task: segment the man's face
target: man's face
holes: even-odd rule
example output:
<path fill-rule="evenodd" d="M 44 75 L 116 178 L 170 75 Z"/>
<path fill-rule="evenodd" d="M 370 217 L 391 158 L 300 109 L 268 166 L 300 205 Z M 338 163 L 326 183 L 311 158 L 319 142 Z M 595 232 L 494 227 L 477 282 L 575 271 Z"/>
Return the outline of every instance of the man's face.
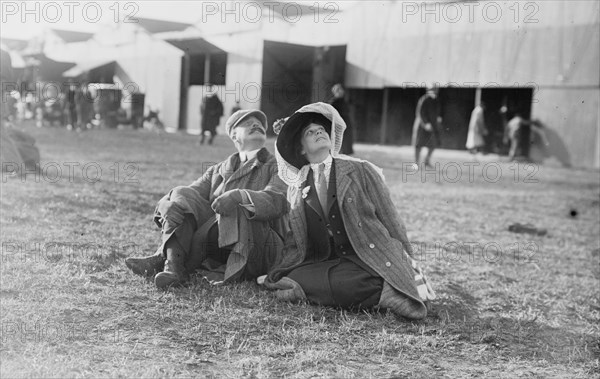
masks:
<path fill-rule="evenodd" d="M 331 140 L 329 135 L 323 126 L 315 123 L 312 123 L 303 129 L 301 139 L 302 152 L 306 154 L 314 154 L 324 149 L 328 151 L 331 149 Z"/>
<path fill-rule="evenodd" d="M 253 116 L 246 118 L 236 126 L 233 132 L 235 134 L 233 140 L 239 144 L 239 149 L 250 151 L 263 147 L 266 141 L 266 131 L 260 120 Z"/>

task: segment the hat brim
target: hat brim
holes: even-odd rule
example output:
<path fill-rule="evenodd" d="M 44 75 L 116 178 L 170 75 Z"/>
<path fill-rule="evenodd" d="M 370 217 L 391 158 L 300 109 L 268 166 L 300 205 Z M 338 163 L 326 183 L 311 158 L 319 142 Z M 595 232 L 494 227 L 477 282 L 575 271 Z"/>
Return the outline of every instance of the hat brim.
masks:
<path fill-rule="evenodd" d="M 299 169 L 308 163 L 305 157 L 298 152 L 297 145 L 301 137 L 301 133 L 304 128 L 316 114 L 321 116 L 328 120 L 325 116 L 319 113 L 307 112 L 297 112 L 290 116 L 282 127 L 276 141 L 276 146 L 279 153 L 284 160 L 295 167 Z M 331 121 L 326 125 L 324 125 L 326 132 L 331 136 Z"/>
<path fill-rule="evenodd" d="M 252 116 L 256 117 L 262 124 L 266 132 L 267 127 L 268 127 L 266 115 L 261 111 L 259 110 L 252 110 L 241 117 L 232 125 L 231 129 L 232 131 L 243 121 L 248 118 Z"/>

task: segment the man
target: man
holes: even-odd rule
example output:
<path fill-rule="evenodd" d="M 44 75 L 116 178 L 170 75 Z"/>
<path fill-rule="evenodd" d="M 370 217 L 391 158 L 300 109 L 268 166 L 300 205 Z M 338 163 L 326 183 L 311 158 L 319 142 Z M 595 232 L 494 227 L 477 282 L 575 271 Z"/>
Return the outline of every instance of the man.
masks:
<path fill-rule="evenodd" d="M 353 131 L 352 124 L 350 118 L 350 111 L 347 103 L 345 99 L 345 91 L 342 85 L 338 83 L 333 86 L 331 90 L 333 96 L 329 102 L 338 112 L 342 118 L 345 122 L 347 127 L 344 133 L 342 144 L 340 151 L 341 154 L 352 155 L 353 153 Z"/>
<path fill-rule="evenodd" d="M 516 111 L 512 119 L 506 125 L 504 136 L 504 142 L 510 142 L 509 156 L 509 161 L 513 161 L 517 159 L 517 154 L 523 157 L 527 157 L 529 152 L 528 151 L 529 137 L 530 129 L 530 123 L 522 117 L 520 111 Z"/>
<path fill-rule="evenodd" d="M 238 151 L 222 162 L 210 167 L 204 175 L 189 186 L 177 187 L 159 201 L 155 213 L 155 221 L 162 230 L 162 243 L 155 255 L 143 258 L 128 258 L 125 263 L 134 273 L 142 275 L 156 275 L 154 280 L 157 287 L 164 288 L 185 283 L 189 273 L 199 269 L 212 284 L 238 280 L 251 279 L 267 272 L 282 247 L 286 229 L 287 200 L 285 196 L 286 186 L 278 177 L 275 157 L 265 149 L 267 119 L 263 112 L 256 110 L 240 110 L 231 116 L 226 123 L 226 129 Z"/>
<path fill-rule="evenodd" d="M 415 146 L 415 162 L 418 166 L 420 162 L 420 154 L 422 147 L 427 147 L 428 151 L 424 162 L 426 167 L 431 167 L 431 159 L 434 149 L 441 144 L 440 135 L 440 126 L 442 121 L 440 104 L 437 95 L 437 88 L 430 86 L 427 90 L 426 94 L 419 99 L 416 109 L 416 116 L 414 128 L 413 139 Z"/>
<path fill-rule="evenodd" d="M 466 148 L 473 154 L 477 153 L 482 151 L 485 145 L 485 137 L 488 133 L 485 123 L 484 114 L 486 106 L 484 102 L 480 102 L 480 104 L 476 106 L 472 112 L 470 120 L 466 143 Z"/>
<path fill-rule="evenodd" d="M 210 84 L 206 85 L 207 92 L 202 100 L 200 109 L 201 119 L 201 130 L 202 134 L 200 144 L 204 143 L 205 138 L 207 131 L 210 135 L 208 143 L 211 145 L 216 134 L 216 127 L 219 125 L 221 116 L 223 116 L 223 105 L 216 93 L 216 87 Z"/>
<path fill-rule="evenodd" d="M 277 298 L 290 301 L 306 300 L 321 305 L 363 309 L 376 306 L 390 309 L 402 316 L 416 319 L 425 318 L 427 310 L 424 300 L 433 299 L 434 295 L 419 267 L 411 257 L 412 248 L 406 235 L 406 230 L 397 212 L 379 169 L 367 161 L 338 156 L 345 125 L 339 113 L 329 104 L 318 103 L 305 106 L 289 118 L 281 129 L 275 145 L 280 177 L 289 185 L 288 196 L 291 205 L 290 227 L 280 259 L 266 279 L 258 278 L 267 288 L 275 289 Z"/>

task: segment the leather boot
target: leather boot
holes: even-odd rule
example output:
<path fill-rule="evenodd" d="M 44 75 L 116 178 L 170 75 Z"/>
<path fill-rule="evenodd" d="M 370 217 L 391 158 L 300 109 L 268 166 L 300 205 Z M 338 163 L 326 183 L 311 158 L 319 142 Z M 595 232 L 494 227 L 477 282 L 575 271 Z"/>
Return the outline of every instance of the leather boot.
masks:
<path fill-rule="evenodd" d="M 155 284 L 158 288 L 164 289 L 171 286 L 179 286 L 185 283 L 188 279 L 188 275 L 185 266 L 185 256 L 182 249 L 172 248 L 167 248 L 166 252 L 167 254 L 167 259 L 164 265 L 164 270 L 156 275 L 154 280 Z"/>
<path fill-rule="evenodd" d="M 125 263 L 128 268 L 136 274 L 138 275 L 150 277 L 155 275 L 163 270 L 165 259 L 163 256 L 162 252 L 158 251 L 154 255 L 145 257 L 130 257 L 125 259 Z"/>

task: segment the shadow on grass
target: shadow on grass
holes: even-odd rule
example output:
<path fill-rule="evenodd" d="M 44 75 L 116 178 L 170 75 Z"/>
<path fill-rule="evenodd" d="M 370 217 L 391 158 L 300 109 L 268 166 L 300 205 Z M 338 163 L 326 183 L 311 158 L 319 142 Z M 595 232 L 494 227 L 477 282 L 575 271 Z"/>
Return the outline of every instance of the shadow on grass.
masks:
<path fill-rule="evenodd" d="M 504 356 L 526 359 L 545 359 L 549 361 L 562 363 L 581 362 L 588 362 L 592 359 L 600 357 L 600 340 L 592 331 L 580 332 L 551 326 L 537 320 L 537 316 L 528 318 L 499 316 L 481 316 L 477 306 L 478 300 L 457 284 L 451 283 L 444 290 L 444 298 L 435 301 L 431 308 L 430 315 L 424 323 L 425 330 L 421 332 L 427 335 L 432 335 L 440 333 L 454 335 L 458 341 L 475 345 L 483 345 L 480 350 L 492 349 Z"/>
<path fill-rule="evenodd" d="M 433 302 L 431 306 L 429 314 L 434 318 L 442 320 L 442 322 L 452 322 L 456 320 L 463 321 L 467 321 L 473 319 L 477 314 L 477 299 L 459 285 L 454 283 L 449 283 L 444 289 L 444 297 Z"/>
<path fill-rule="evenodd" d="M 497 350 L 501 350 L 503 355 L 513 357 L 537 359 L 545 359 L 552 362 L 569 363 L 575 361 L 584 362 L 599 356 L 600 348 L 598 339 L 591 334 L 577 332 L 553 327 L 539 322 L 535 319 L 527 320 L 499 316 L 473 319 L 469 321 L 446 324 L 447 332 L 458 335 L 459 340 L 469 342 L 473 344 L 484 344 Z"/>

